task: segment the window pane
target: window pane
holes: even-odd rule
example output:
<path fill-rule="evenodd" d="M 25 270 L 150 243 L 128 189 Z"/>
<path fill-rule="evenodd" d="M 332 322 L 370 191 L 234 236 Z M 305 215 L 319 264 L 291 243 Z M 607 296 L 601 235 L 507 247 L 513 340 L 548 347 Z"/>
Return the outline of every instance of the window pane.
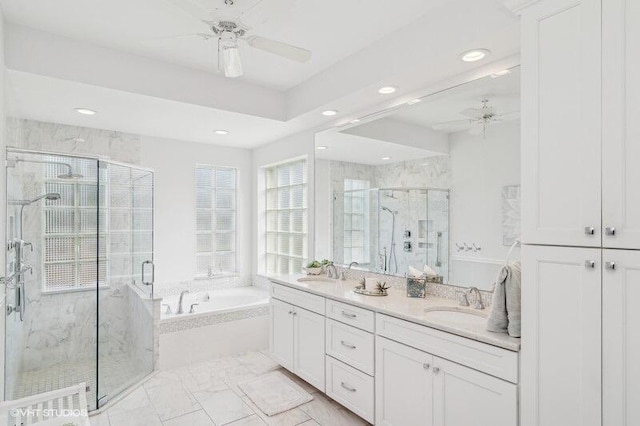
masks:
<path fill-rule="evenodd" d="M 196 188 L 196 208 L 203 208 L 208 209 L 212 208 L 212 190 L 209 188 Z"/>
<path fill-rule="evenodd" d="M 215 235 L 216 244 L 215 245 L 217 252 L 229 251 L 233 251 L 234 249 L 235 233 L 231 232 L 226 233 L 219 233 Z"/>
<path fill-rule="evenodd" d="M 290 220 L 289 211 L 279 211 L 278 214 L 278 231 L 281 232 L 289 232 L 290 230 Z"/>
<path fill-rule="evenodd" d="M 235 190 L 216 190 L 216 209 L 235 209 Z"/>
<path fill-rule="evenodd" d="M 215 215 L 216 227 L 215 226 L 216 231 L 230 231 L 234 230 L 235 224 L 235 212 L 231 211 L 232 212 L 226 211 L 217 211 Z"/>
<path fill-rule="evenodd" d="M 233 189 L 235 188 L 235 169 L 221 168 L 216 168 L 215 179 L 215 184 L 216 188 L 220 188 Z"/>
<path fill-rule="evenodd" d="M 208 233 L 204 234 L 200 234 L 196 235 L 196 253 L 209 253 L 213 251 L 213 246 L 212 235 Z"/>
<path fill-rule="evenodd" d="M 213 184 L 213 169 L 206 167 L 196 167 L 196 186 L 200 187 L 204 186 L 207 187 L 211 187 Z"/>
<path fill-rule="evenodd" d="M 210 210 L 198 210 L 196 214 L 196 231 L 212 231 L 212 214 Z"/>

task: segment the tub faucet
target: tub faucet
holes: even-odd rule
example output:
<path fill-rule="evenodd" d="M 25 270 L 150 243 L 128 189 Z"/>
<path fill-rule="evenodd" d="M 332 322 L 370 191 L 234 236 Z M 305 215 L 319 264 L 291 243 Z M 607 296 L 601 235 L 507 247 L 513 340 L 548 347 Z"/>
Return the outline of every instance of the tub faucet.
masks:
<path fill-rule="evenodd" d="M 182 314 L 184 313 L 183 308 L 183 299 L 184 295 L 189 293 L 189 291 L 187 290 L 185 290 L 180 293 L 180 294 L 178 306 L 178 310 L 177 310 L 176 314 Z"/>

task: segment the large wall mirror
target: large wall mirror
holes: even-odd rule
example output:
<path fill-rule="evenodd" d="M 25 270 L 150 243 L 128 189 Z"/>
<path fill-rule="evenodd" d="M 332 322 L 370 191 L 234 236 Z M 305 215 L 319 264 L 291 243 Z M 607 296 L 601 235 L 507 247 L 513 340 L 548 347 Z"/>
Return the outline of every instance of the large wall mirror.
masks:
<path fill-rule="evenodd" d="M 507 257 L 519 258 L 519 247 L 512 249 L 520 231 L 520 71 L 516 67 L 418 99 L 341 129 L 334 129 L 316 134 L 315 184 L 316 188 L 316 256 L 330 258 L 336 263 L 385 274 L 404 276 L 413 268 L 432 271 L 434 282 L 490 289 L 501 266 L 508 261 Z"/>

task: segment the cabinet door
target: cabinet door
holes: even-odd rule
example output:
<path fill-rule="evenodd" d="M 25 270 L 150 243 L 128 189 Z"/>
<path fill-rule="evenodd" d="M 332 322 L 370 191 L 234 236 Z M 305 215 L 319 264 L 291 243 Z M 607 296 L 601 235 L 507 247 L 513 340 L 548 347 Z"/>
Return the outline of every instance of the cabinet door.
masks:
<path fill-rule="evenodd" d="M 376 424 L 388 426 L 429 426 L 433 424 L 433 375 L 431 370 L 433 366 L 433 356 L 426 353 L 378 336 L 376 340 L 376 373 L 375 377 L 376 413 Z"/>
<path fill-rule="evenodd" d="M 601 210 L 601 23 L 600 0 L 542 0 L 522 12 L 522 161 L 522 239 L 524 243 L 572 246 L 600 246 Z"/>
<path fill-rule="evenodd" d="M 603 279 L 603 417 L 605 425 L 627 426 L 640 425 L 640 353 L 640 310 L 636 307 L 640 298 L 640 251 L 605 250 L 603 256 L 605 263 Z"/>
<path fill-rule="evenodd" d="M 325 317 L 298 307 L 294 307 L 294 328 L 293 332 L 294 340 L 294 372 L 299 376 L 320 390 L 324 392 L 325 388 Z"/>
<path fill-rule="evenodd" d="M 640 249 L 640 161 L 640 72 L 640 2 L 636 0 L 608 0 L 603 2 L 603 106 L 603 228 L 603 246 L 614 248 L 627 248 Z"/>
<path fill-rule="evenodd" d="M 434 426 L 464 426 L 473 425 L 518 426 L 518 402 L 517 385 L 440 358 L 435 358 L 433 368 L 433 400 Z M 554 424 L 559 425 L 563 423 L 548 423 L 547 426 Z"/>
<path fill-rule="evenodd" d="M 522 333 L 521 366 L 521 426 L 596 426 L 601 424 L 601 271 L 601 249 L 534 246 L 525 245 L 522 250 Z"/>
<path fill-rule="evenodd" d="M 276 299 L 271 299 L 270 338 L 270 351 L 274 359 L 285 368 L 293 371 L 293 350 L 294 346 L 293 337 L 293 306 Z"/>

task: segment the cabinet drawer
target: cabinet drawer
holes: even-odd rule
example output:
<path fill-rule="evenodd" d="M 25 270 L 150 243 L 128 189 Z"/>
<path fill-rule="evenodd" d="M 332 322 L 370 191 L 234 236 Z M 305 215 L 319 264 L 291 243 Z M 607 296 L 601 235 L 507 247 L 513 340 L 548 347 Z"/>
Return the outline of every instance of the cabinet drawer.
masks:
<path fill-rule="evenodd" d="M 326 356 L 326 394 L 333 399 L 346 407 L 367 421 L 373 423 L 374 415 L 374 381 L 373 377 L 367 375 L 329 356 Z"/>
<path fill-rule="evenodd" d="M 376 314 L 376 329 L 378 335 L 385 337 L 432 354 L 492 375 L 514 383 L 518 383 L 518 353 L 427 327 L 381 314 Z"/>
<path fill-rule="evenodd" d="M 333 320 L 328 319 L 326 323 L 326 353 L 337 359 L 346 363 L 353 367 L 370 375 L 374 374 L 374 338 L 373 334 L 367 332 Z"/>
<path fill-rule="evenodd" d="M 375 323 L 374 312 L 347 304 L 328 299 L 327 300 L 327 317 L 331 318 L 335 320 L 367 331 L 373 333 Z"/>
<path fill-rule="evenodd" d="M 272 297 L 322 315 L 325 315 L 325 300 L 323 297 L 298 290 L 272 282 L 271 293 Z"/>

